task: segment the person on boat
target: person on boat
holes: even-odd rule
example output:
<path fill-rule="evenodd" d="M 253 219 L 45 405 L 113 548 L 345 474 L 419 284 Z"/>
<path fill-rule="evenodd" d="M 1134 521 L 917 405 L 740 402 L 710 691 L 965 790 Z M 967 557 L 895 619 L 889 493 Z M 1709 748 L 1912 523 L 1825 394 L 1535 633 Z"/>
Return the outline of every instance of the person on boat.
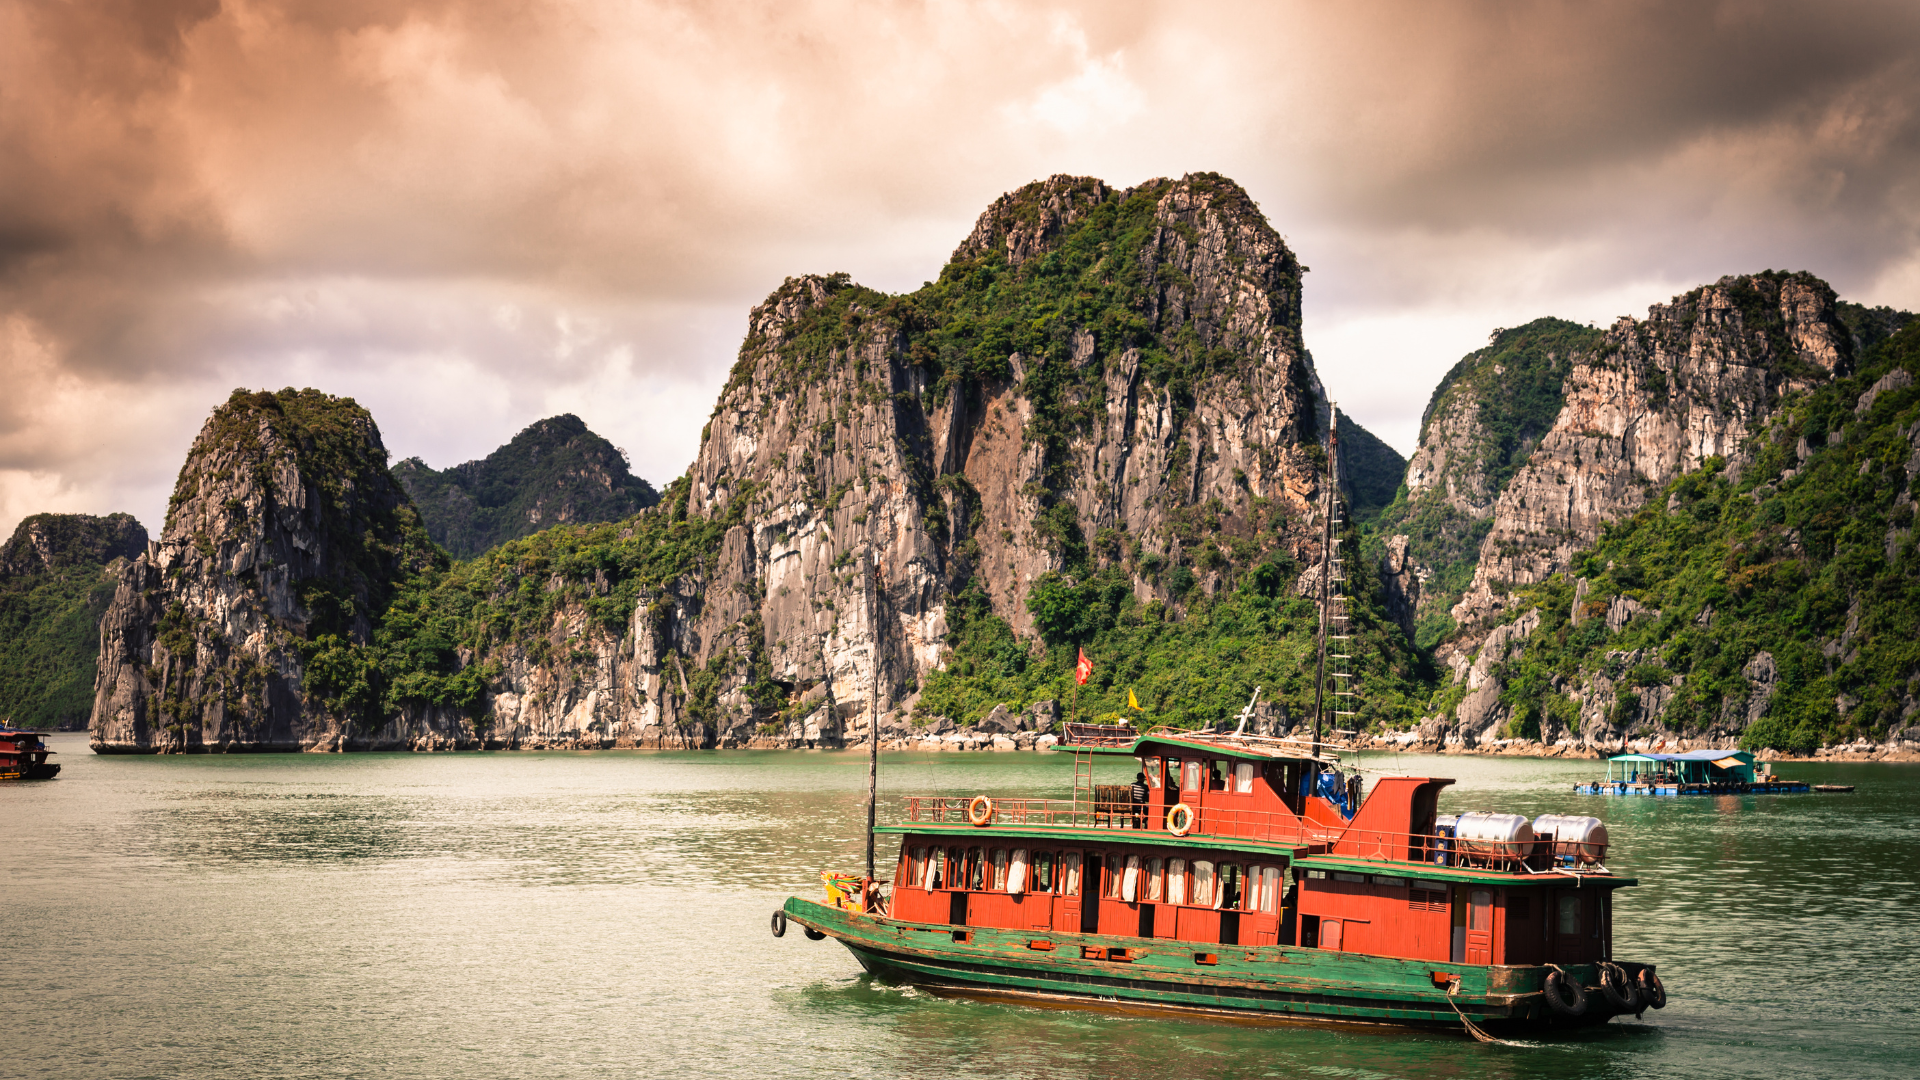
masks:
<path fill-rule="evenodd" d="M 1146 806 L 1150 793 L 1145 773 L 1142 771 L 1137 773 L 1130 790 L 1132 828 L 1141 829 L 1145 827 L 1146 813 Z"/>

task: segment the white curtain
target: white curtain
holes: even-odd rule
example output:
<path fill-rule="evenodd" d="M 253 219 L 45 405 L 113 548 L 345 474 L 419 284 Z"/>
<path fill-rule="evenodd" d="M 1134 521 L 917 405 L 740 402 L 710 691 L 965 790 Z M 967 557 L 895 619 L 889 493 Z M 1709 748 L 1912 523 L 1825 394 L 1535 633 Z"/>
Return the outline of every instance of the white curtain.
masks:
<path fill-rule="evenodd" d="M 1281 892 L 1280 871 L 1277 867 L 1263 867 L 1262 882 L 1262 911 L 1269 913 L 1276 913 Z"/>
<path fill-rule="evenodd" d="M 921 886 L 926 891 L 932 891 L 934 887 L 934 882 L 938 875 L 938 868 L 944 860 L 944 850 L 940 848 L 934 848 L 930 857 L 924 865 Z"/>
<path fill-rule="evenodd" d="M 1163 860 L 1158 858 L 1147 860 L 1146 870 L 1145 899 L 1149 902 L 1161 902 L 1163 898 L 1162 881 Z"/>
<path fill-rule="evenodd" d="M 1235 785 L 1237 793 L 1250 793 L 1253 789 L 1253 784 L 1255 768 L 1252 762 L 1241 762 L 1235 764 Z"/>
<path fill-rule="evenodd" d="M 1178 858 L 1169 861 L 1167 875 L 1167 903 L 1177 905 L 1186 903 L 1186 861 Z"/>
<path fill-rule="evenodd" d="M 1141 861 L 1138 855 L 1129 855 L 1126 862 L 1121 892 L 1121 899 L 1126 902 L 1134 902 L 1138 895 L 1138 881 L 1141 865 Z"/>
<path fill-rule="evenodd" d="M 1007 879 L 1007 893 L 1014 895 L 1019 895 L 1025 891 L 1028 868 L 1028 853 L 1026 849 L 1014 849 Z"/>
<path fill-rule="evenodd" d="M 1216 904 L 1214 882 L 1215 865 L 1206 860 L 1194 860 L 1192 864 L 1192 905 L 1197 906 L 1210 907 Z"/>
<path fill-rule="evenodd" d="M 1079 853 L 1068 853 L 1063 858 L 1061 895 L 1080 895 L 1080 885 L 1081 857 Z"/>

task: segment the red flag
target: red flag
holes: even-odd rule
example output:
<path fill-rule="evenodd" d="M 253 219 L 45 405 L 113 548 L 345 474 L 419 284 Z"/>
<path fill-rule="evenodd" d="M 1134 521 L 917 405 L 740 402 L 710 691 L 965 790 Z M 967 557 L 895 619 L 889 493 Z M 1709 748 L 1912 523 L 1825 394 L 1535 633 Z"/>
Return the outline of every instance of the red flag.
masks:
<path fill-rule="evenodd" d="M 1092 661 L 1086 656 L 1083 648 L 1079 650 L 1075 676 L 1077 685 L 1085 685 L 1090 677 L 1093 669 Z"/>

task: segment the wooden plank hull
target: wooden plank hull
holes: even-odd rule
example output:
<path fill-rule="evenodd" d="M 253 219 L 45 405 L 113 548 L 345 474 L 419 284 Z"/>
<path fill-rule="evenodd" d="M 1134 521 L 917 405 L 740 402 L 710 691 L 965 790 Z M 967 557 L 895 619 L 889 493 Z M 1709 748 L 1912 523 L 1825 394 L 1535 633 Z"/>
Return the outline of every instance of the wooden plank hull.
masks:
<path fill-rule="evenodd" d="M 1461 1014 L 1488 1030 L 1532 1030 L 1597 1025 L 1615 1015 L 1595 992 L 1586 1015 L 1571 1019 L 1552 1012 L 1539 993 L 1547 968 L 1435 963 L 1294 947 L 1213 945 L 1155 939 L 911 923 L 865 916 L 791 897 L 783 909 L 791 920 L 842 942 L 870 974 L 950 994 L 1017 1000 L 1048 1006 L 1194 1015 L 1251 1023 L 1322 1023 L 1463 1030 Z M 1594 965 L 1570 965 L 1566 971 L 1586 984 L 1598 983 Z M 1450 1004 L 1445 983 L 1454 975 L 1462 982 Z"/>

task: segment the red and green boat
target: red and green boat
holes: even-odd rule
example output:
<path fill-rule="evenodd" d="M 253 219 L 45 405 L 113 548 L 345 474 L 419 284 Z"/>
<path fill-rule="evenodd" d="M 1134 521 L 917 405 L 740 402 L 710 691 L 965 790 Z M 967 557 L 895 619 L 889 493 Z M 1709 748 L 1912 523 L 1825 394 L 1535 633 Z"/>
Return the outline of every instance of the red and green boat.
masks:
<path fill-rule="evenodd" d="M 51 779 L 60 771 L 60 765 L 46 760 L 54 752 L 47 748 L 39 733 L 0 725 L 0 781 L 23 779 Z"/>
<path fill-rule="evenodd" d="M 1069 726 L 1075 785 L 1072 800 L 934 796 L 909 797 L 903 821 L 874 830 L 901 838 L 891 883 L 828 873 L 828 903 L 792 897 L 772 917 L 777 937 L 791 919 L 815 938 L 835 937 L 874 975 L 952 994 L 1125 1011 L 1158 1011 L 1266 1021 L 1464 1027 L 1479 1034 L 1586 1026 L 1665 1005 L 1665 992 L 1653 966 L 1612 956 L 1615 894 L 1636 882 L 1607 870 L 1605 828 L 1593 818 L 1486 814 L 1439 815 L 1437 798 L 1449 779 L 1381 774 L 1364 791 L 1360 775 L 1314 744 L 1240 736 Z M 1104 760 L 1145 776 L 1148 799 L 1136 803 L 1125 788 L 1093 784 L 1094 767 Z"/>
<path fill-rule="evenodd" d="M 1600 1024 L 1617 1015 L 1664 1007 L 1666 993 L 1652 965 L 1613 958 L 1614 895 L 1635 882 L 1607 870 L 1605 826 L 1590 816 L 1437 813 L 1445 778 L 1382 775 L 1365 791 L 1361 776 L 1322 748 L 1325 722 L 1354 716 L 1355 687 L 1338 644 L 1351 641 L 1335 543 L 1337 435 L 1329 426 L 1321 519 L 1320 623 L 1312 741 L 1069 724 L 1066 744 L 1075 768 L 1072 800 L 929 796 L 908 798 L 903 822 L 876 827 L 877 718 L 870 717 L 867 875 L 826 874 L 827 903 L 791 898 L 772 915 L 775 936 L 797 921 L 811 938 L 840 940 L 868 972 L 947 993 L 1126 1011 L 1159 1011 L 1262 1021 L 1455 1027 L 1490 1040 L 1489 1030 L 1530 1031 Z M 900 836 L 892 883 L 876 881 L 875 833 Z M 1099 761 L 1121 761 L 1137 782 L 1104 788 L 1093 781 Z"/>

